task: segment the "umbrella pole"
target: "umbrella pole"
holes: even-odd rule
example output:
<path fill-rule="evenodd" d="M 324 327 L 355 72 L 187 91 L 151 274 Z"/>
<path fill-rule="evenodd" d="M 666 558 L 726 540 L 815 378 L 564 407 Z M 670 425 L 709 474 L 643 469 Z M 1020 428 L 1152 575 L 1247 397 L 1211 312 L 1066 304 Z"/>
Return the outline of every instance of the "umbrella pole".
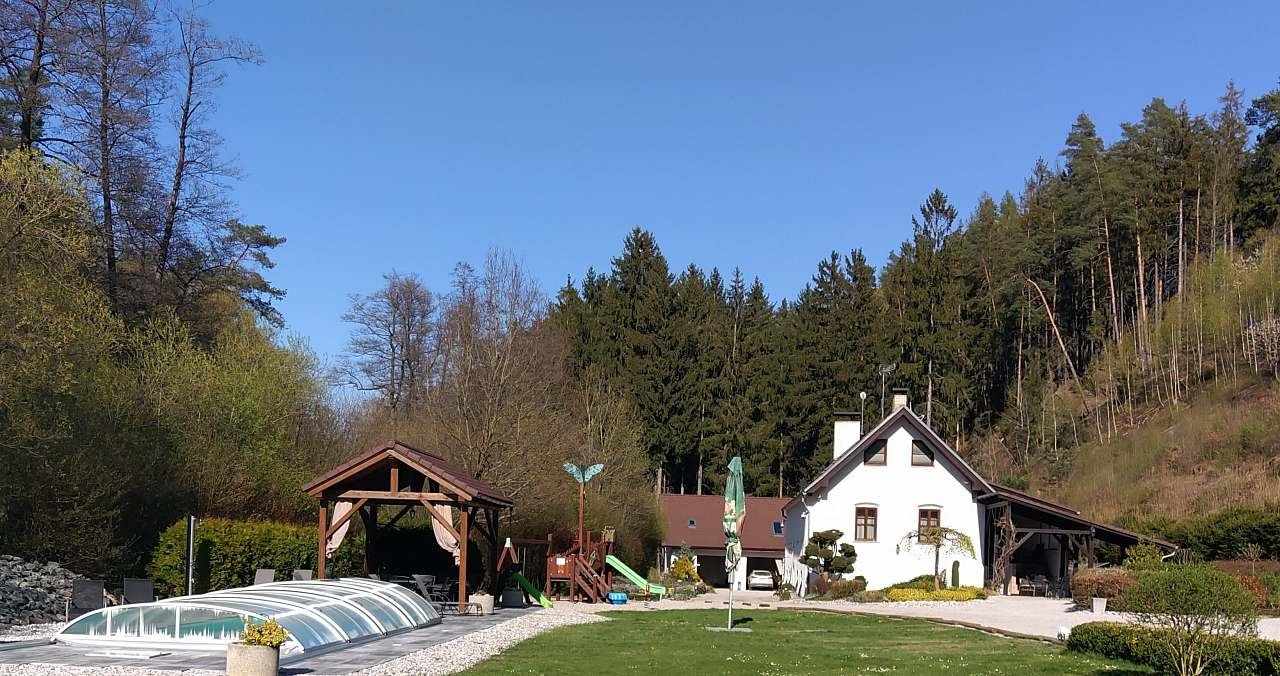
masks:
<path fill-rule="evenodd" d="M 728 617 L 727 631 L 732 631 L 733 627 L 732 618 L 733 589 L 734 585 L 731 575 L 730 579 L 729 592 Z"/>

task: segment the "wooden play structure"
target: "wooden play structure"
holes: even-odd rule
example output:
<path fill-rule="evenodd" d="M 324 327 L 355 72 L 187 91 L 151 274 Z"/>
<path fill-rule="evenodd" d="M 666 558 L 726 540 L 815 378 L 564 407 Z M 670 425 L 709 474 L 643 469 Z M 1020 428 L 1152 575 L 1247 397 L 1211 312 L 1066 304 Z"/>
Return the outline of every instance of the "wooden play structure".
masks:
<path fill-rule="evenodd" d="M 544 594 L 559 601 L 566 588 L 569 599 L 576 602 L 604 602 L 612 587 L 613 573 L 606 564 L 606 559 L 612 556 L 614 548 L 614 529 L 606 526 L 598 536 L 588 531 L 583 532 L 582 547 L 576 541 L 566 551 L 556 552 L 552 534 L 547 536 L 547 556 Z"/>

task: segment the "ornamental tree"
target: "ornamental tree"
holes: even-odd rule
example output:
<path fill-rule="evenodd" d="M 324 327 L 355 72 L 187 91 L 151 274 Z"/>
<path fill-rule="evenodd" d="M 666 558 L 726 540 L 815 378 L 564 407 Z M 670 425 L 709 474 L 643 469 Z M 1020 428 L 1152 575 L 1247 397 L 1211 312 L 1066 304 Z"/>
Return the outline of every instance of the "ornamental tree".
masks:
<path fill-rule="evenodd" d="M 934 561 L 934 569 L 933 578 L 935 591 L 939 590 L 941 577 L 940 562 L 943 554 L 954 555 L 964 554 L 970 557 L 976 556 L 972 540 L 963 532 L 949 528 L 937 526 L 933 526 L 910 531 L 904 536 L 897 548 L 910 550 L 914 547 L 926 547 L 932 550 Z"/>
<path fill-rule="evenodd" d="M 856 555 L 855 547 L 847 543 L 837 543 L 844 533 L 840 530 L 832 529 L 818 532 L 811 535 L 803 555 L 800 559 L 800 563 L 810 568 L 811 571 L 826 579 L 833 573 L 839 575 L 853 572 Z"/>

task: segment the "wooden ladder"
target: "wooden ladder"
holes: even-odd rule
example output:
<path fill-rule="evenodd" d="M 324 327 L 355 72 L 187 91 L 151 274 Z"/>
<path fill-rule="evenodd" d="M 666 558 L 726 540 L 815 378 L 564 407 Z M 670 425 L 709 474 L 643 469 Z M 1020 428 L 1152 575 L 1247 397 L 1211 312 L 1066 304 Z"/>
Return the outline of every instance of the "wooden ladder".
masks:
<path fill-rule="evenodd" d="M 603 601 L 610 590 L 603 576 L 596 573 L 582 555 L 574 555 L 574 567 L 576 584 L 591 602 L 596 603 Z"/>

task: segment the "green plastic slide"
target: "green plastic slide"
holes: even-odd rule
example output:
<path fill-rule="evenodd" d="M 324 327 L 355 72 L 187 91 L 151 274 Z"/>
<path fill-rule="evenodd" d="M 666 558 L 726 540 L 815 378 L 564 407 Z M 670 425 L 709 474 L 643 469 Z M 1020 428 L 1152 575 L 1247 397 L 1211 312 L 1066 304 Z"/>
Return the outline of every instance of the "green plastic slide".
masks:
<path fill-rule="evenodd" d="M 551 608 L 554 604 L 542 592 L 535 587 L 521 574 L 517 572 L 513 572 L 512 577 L 529 596 L 537 603 L 545 608 Z"/>
<path fill-rule="evenodd" d="M 657 595 L 660 600 L 666 596 L 668 591 L 667 588 L 661 585 L 651 583 L 613 555 L 607 555 L 605 559 L 606 563 L 612 567 L 625 577 L 628 581 L 651 594 Z"/>

